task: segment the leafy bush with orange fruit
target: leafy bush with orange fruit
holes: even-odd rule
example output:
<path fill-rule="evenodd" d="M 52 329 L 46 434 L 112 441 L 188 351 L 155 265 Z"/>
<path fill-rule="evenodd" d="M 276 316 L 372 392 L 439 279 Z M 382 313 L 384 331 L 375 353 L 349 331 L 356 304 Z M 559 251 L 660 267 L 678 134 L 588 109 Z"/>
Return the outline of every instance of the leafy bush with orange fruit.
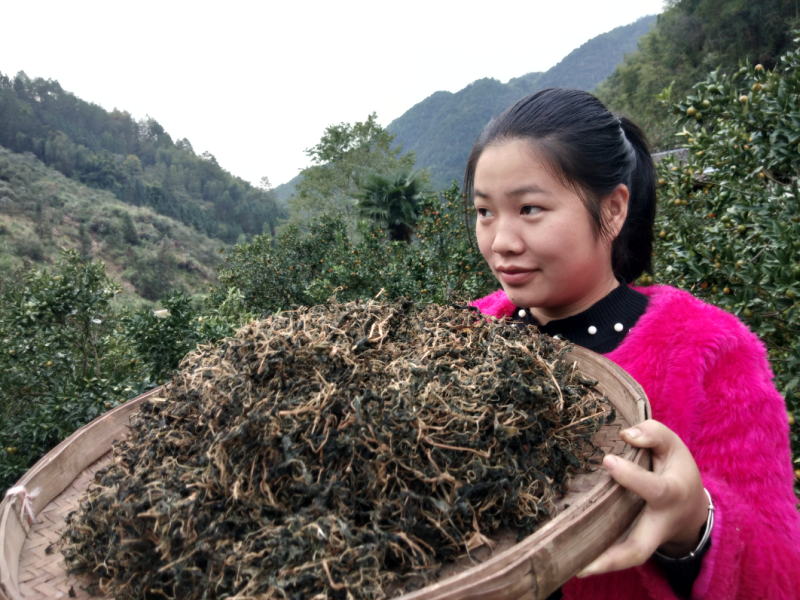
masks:
<path fill-rule="evenodd" d="M 747 64 L 731 74 L 715 72 L 695 86 L 695 93 L 679 103 L 669 103 L 669 89 L 660 98 L 673 109 L 685 126 L 679 137 L 688 154 L 685 159 L 673 157 L 659 163 L 659 210 L 653 275 L 644 275 L 640 283 L 668 283 L 682 288 L 738 316 L 766 343 L 778 388 L 785 397 L 792 424 L 794 413 L 800 412 L 800 192 L 797 181 L 800 170 L 800 51 L 787 52 L 773 71 Z M 797 427 L 791 434 L 796 457 L 800 448 Z"/>

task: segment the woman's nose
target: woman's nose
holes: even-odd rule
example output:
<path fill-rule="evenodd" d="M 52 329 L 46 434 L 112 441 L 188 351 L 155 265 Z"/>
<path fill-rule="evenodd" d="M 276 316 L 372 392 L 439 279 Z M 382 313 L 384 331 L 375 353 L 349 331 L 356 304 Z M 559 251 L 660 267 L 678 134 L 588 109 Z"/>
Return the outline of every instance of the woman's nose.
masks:
<path fill-rule="evenodd" d="M 492 252 L 499 254 L 508 254 L 506 253 L 518 254 L 524 252 L 524 243 L 520 235 L 510 227 L 501 227 L 497 229 L 495 237 L 492 244 Z"/>

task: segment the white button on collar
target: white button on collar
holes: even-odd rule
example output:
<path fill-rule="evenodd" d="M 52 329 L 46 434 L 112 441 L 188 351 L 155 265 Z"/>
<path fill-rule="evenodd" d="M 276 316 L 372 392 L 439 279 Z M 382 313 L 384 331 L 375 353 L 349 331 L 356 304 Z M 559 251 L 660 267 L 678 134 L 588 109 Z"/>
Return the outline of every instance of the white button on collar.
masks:
<path fill-rule="evenodd" d="M 621 323 L 616 323 L 614 327 L 615 331 L 617 332 L 621 332 L 623 331 L 624 327 Z"/>
<path fill-rule="evenodd" d="M 523 319 L 526 315 L 526 311 L 524 309 L 520 309 L 518 312 L 518 316 Z"/>
<path fill-rule="evenodd" d="M 593 335 L 597 333 L 597 328 L 593 325 L 588 328 L 588 333 L 591 335 Z"/>

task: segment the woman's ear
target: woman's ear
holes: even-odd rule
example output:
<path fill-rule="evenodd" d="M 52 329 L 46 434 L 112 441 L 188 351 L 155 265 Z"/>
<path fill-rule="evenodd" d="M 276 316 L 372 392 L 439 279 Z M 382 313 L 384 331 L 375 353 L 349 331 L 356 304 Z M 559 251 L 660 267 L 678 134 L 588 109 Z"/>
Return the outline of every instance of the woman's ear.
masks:
<path fill-rule="evenodd" d="M 629 191 L 627 185 L 620 184 L 605 198 L 603 207 L 606 227 L 611 238 L 615 239 L 619 234 L 627 216 L 629 197 Z"/>

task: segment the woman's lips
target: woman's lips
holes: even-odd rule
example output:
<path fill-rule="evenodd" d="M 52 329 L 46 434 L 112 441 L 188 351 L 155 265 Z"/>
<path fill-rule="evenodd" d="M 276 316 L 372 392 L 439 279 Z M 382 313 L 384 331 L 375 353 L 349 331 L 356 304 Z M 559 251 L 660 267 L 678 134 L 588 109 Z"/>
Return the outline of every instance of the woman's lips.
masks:
<path fill-rule="evenodd" d="M 499 276 L 502 282 L 509 285 L 518 285 L 526 283 L 540 270 L 537 269 L 524 270 L 520 269 L 510 269 L 506 270 L 502 269 L 498 269 Z"/>

